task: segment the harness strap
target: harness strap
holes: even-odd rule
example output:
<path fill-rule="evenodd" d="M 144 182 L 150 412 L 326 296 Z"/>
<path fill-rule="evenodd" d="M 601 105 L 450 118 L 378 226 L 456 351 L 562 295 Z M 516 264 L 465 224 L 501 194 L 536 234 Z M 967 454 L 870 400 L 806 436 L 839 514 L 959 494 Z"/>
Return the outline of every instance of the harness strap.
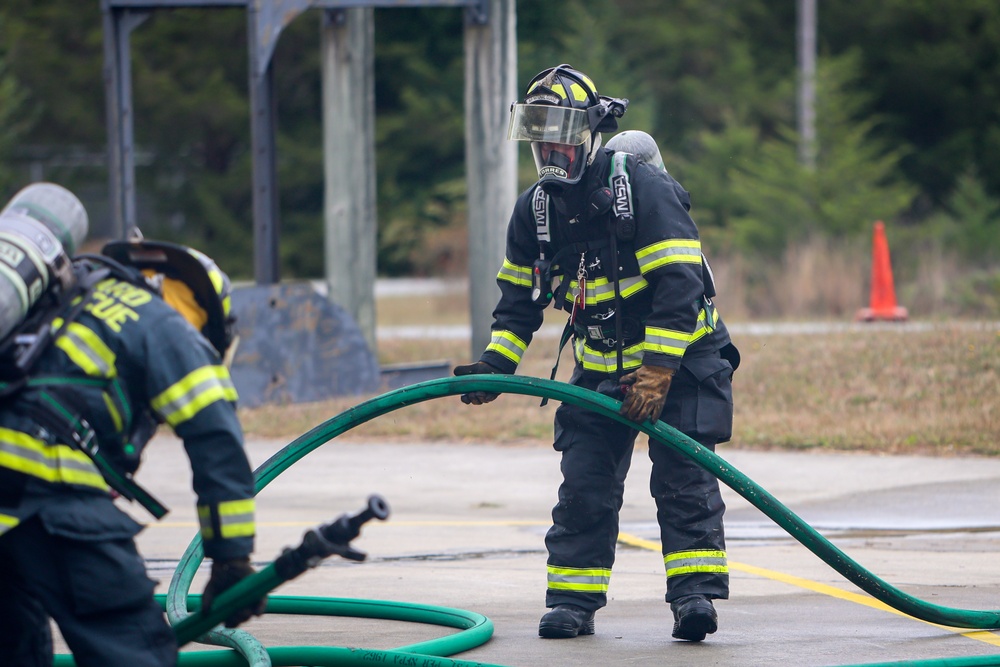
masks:
<path fill-rule="evenodd" d="M 58 401 L 52 394 L 43 390 L 40 394 L 41 401 L 25 401 L 18 407 L 40 426 L 51 433 L 56 439 L 85 453 L 94 463 L 110 487 L 124 498 L 138 503 L 158 520 L 169 512 L 168 508 L 132 479 L 131 475 L 118 471 L 102 454 L 93 428 L 86 419 L 79 415 L 75 415 Z"/>
<path fill-rule="evenodd" d="M 65 332 L 70 323 L 78 317 L 87 304 L 89 297 L 98 283 L 109 275 L 109 270 L 103 268 L 84 273 L 77 271 L 77 282 L 71 290 L 61 296 L 58 304 L 46 311 L 42 317 L 29 326 L 34 332 L 17 332 L 13 341 L 12 358 L 7 370 L 17 378 L 13 381 L 0 384 L 0 398 L 11 396 L 30 383 L 29 375 L 30 369 L 50 344 Z M 52 332 L 52 322 L 61 317 L 63 321 L 57 331 Z"/>
<path fill-rule="evenodd" d="M 567 245 L 562 248 L 553 256 L 552 261 L 553 268 L 559 268 L 559 260 L 567 256 L 577 256 L 590 251 L 601 250 L 610 246 L 610 241 L 606 239 L 604 240 L 572 243 Z"/>
<path fill-rule="evenodd" d="M 629 176 L 626 167 L 626 153 L 615 153 L 612 157 L 612 169 L 609 179 L 612 192 L 612 208 L 616 224 L 613 232 L 618 239 L 624 241 L 631 241 L 635 237 L 636 227 Z"/>
<path fill-rule="evenodd" d="M 616 345 L 616 379 L 620 381 L 623 369 L 623 346 L 624 348 L 622 301 L 619 280 L 620 261 L 617 244 L 620 236 L 623 241 L 631 242 L 635 238 L 636 226 L 632 205 L 631 188 L 626 167 L 626 154 L 616 152 L 612 157 L 612 170 L 610 178 L 614 200 L 612 206 L 614 223 L 609 233 L 612 259 L 612 279 L 614 287 Z"/>
<path fill-rule="evenodd" d="M 617 247 L 617 235 L 613 229 L 610 235 L 612 261 L 612 279 L 614 287 L 614 300 L 615 308 L 614 317 L 616 346 L 616 365 L 615 374 L 616 380 L 620 381 L 623 368 L 623 350 L 624 344 L 623 337 L 623 317 L 621 309 L 621 297 L 619 281 L 619 265 Z"/>
<path fill-rule="evenodd" d="M 609 346 L 613 344 L 607 341 L 615 341 L 616 329 L 614 325 L 607 326 L 595 324 L 586 325 L 574 323 L 573 327 L 576 334 L 580 337 L 595 341 L 600 341 Z M 624 317 L 622 336 L 626 342 L 637 340 L 646 321 L 638 318 Z"/>
<path fill-rule="evenodd" d="M 574 327 L 568 319 L 561 334 L 555 362 L 550 374 L 550 380 L 555 380 L 562 351 L 574 332 Z M 546 396 L 540 401 L 540 407 L 544 407 L 548 401 L 548 397 Z"/>
<path fill-rule="evenodd" d="M 631 245 L 636 227 L 632 203 L 630 182 L 626 168 L 626 154 L 616 152 L 612 157 L 612 169 L 609 178 L 613 197 L 611 208 L 613 215 L 607 239 L 569 244 L 557 251 L 550 261 L 551 270 L 561 272 L 565 276 L 553 294 L 556 308 L 561 310 L 569 284 L 566 275 L 572 275 L 561 269 L 560 261 L 565 257 L 608 248 L 611 256 L 614 291 L 615 344 L 617 357 L 616 378 L 620 379 L 623 368 L 624 335 L 623 331 L 622 300 L 619 281 L 622 262 L 618 254 L 619 237 L 629 247 L 628 258 L 624 261 L 636 274 L 640 270 Z M 535 190 L 532 200 L 532 212 L 534 216 L 541 260 L 546 260 L 546 250 L 551 246 L 550 212 L 550 197 L 539 187 Z M 562 351 L 576 330 L 572 321 L 568 320 L 562 332 L 555 362 L 549 378 L 555 379 Z M 547 405 L 548 400 L 547 396 L 541 400 L 541 406 Z"/>
<path fill-rule="evenodd" d="M 535 219 L 536 227 L 536 232 L 539 243 L 547 243 L 551 242 L 550 229 L 549 197 L 541 187 L 537 187 L 532 200 L 532 211 Z"/>

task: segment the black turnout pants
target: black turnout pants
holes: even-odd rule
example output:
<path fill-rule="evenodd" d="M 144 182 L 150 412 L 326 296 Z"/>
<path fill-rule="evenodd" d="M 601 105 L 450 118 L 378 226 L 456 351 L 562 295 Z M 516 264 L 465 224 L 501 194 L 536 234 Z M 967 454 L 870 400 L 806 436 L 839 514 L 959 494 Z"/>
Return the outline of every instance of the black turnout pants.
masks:
<path fill-rule="evenodd" d="M 554 448 L 562 453 L 561 468 L 563 479 L 558 492 L 558 502 L 552 511 L 553 524 L 546 536 L 550 581 L 546 597 L 546 607 L 570 603 L 593 611 L 607 604 L 607 593 L 601 590 L 577 590 L 555 587 L 552 582 L 552 568 L 576 568 L 588 574 L 594 570 L 610 572 L 614 562 L 625 480 L 638 431 L 586 409 L 564 403 L 556 411 Z M 655 501 L 663 555 L 689 551 L 725 552 L 723 517 L 725 508 L 717 478 L 665 443 L 651 442 L 648 450 L 652 463 L 650 490 Z M 680 370 L 675 374 L 661 418 L 669 424 L 713 451 L 716 443 L 731 438 L 732 418 L 732 366 L 715 351 L 704 356 L 685 359 Z M 697 572 L 668 577 L 665 599 L 669 602 L 694 592 L 714 598 L 728 598 L 728 574 L 723 572 Z M 607 376 L 584 372 L 578 366 L 569 382 L 593 390 Z"/>
<path fill-rule="evenodd" d="M 71 510 L 38 514 L 0 536 L 0 664 L 22 667 L 51 667 L 53 650 L 49 620 L 53 618 L 79 667 L 174 667 L 178 661 L 175 638 L 152 594 L 154 586 L 134 545 L 135 525 L 107 500 L 107 507 L 73 506 Z"/>

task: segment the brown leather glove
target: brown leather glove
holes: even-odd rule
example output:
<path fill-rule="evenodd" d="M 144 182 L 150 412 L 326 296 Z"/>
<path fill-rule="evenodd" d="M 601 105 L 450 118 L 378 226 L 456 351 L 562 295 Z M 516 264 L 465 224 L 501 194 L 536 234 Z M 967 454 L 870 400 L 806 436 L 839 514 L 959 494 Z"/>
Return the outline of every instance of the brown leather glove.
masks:
<path fill-rule="evenodd" d="M 483 361 L 479 361 L 472 364 L 457 366 L 453 369 L 454 376 L 460 376 L 480 374 L 504 374 L 502 371 Z M 466 393 L 461 395 L 462 402 L 466 404 L 479 405 L 491 402 L 499 396 L 499 393 L 480 391 Z"/>
<path fill-rule="evenodd" d="M 633 421 L 637 423 L 658 419 L 663 408 L 670 385 L 676 369 L 657 366 L 647 366 L 643 365 L 633 372 L 621 378 L 621 384 L 629 386 L 619 412 Z"/>
<path fill-rule="evenodd" d="M 248 557 L 225 560 L 213 560 L 210 579 L 203 592 L 202 599 L 202 607 L 203 613 L 209 611 L 216 597 L 246 577 L 255 573 Z M 253 616 L 259 616 L 263 614 L 267 601 L 267 596 L 253 604 L 234 612 L 225 619 L 225 627 L 234 628 L 248 620 Z"/>

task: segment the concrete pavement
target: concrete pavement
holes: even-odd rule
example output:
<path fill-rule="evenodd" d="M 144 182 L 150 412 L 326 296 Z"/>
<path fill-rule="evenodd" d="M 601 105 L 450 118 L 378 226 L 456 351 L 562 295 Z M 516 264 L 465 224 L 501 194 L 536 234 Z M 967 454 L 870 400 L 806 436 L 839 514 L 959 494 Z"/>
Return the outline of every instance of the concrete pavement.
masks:
<path fill-rule="evenodd" d="M 369 493 L 381 493 L 393 508 L 389 521 L 368 523 L 354 546 L 370 555 L 364 564 L 333 558 L 279 589 L 275 594 L 394 601 L 471 610 L 491 618 L 496 630 L 490 642 L 453 658 L 519 667 L 562 665 L 837 665 L 996 654 L 1000 665 L 1000 636 L 990 632 L 970 633 L 931 625 L 887 610 L 782 531 L 754 507 L 725 486 L 732 600 L 719 602 L 720 631 L 699 645 L 672 640 L 653 504 L 647 490 L 649 462 L 644 450 L 637 449 L 626 493 L 620 545 L 607 607 L 597 614 L 597 634 L 572 640 L 538 639 L 536 622 L 544 611 L 545 555 L 543 539 L 559 480 L 558 455 L 548 447 L 413 442 L 401 443 L 334 441 L 309 454 L 264 489 L 258 497 L 259 541 L 254 561 L 263 566 L 313 526 L 361 509 Z M 718 453 L 807 521 L 872 573 L 907 593 L 937 605 L 990 610 L 1000 608 L 1000 464 L 999 460 L 770 452 L 727 451 L 724 445 Z M 189 469 L 179 441 L 162 435 L 150 447 L 139 479 L 174 510 L 139 536 L 140 549 L 164 591 L 179 557 L 195 532 Z M 384 620 L 268 615 L 245 626 L 267 646 L 345 646 L 388 649 L 454 633 L 449 628 Z M 285 442 L 251 441 L 247 447 L 256 466 L 284 447 Z M 191 590 L 199 593 L 207 577 L 204 566 Z"/>

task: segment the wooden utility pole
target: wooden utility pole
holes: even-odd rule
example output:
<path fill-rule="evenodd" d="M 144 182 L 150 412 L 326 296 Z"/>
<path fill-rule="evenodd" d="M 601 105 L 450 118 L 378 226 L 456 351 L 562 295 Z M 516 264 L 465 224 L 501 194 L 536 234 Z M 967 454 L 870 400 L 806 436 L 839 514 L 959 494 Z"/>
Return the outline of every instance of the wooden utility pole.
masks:
<path fill-rule="evenodd" d="M 372 352 L 376 351 L 374 286 L 376 278 L 377 233 L 374 125 L 375 121 L 374 85 L 374 8 L 325 10 L 322 25 L 323 148 L 325 175 L 325 272 L 329 299 L 343 308 L 355 318 Z"/>
<path fill-rule="evenodd" d="M 506 138 L 511 104 L 517 97 L 516 21 L 515 0 L 488 0 L 488 21 L 480 23 L 467 18 L 465 33 L 465 78 L 466 152 L 470 279 L 471 359 L 477 359 L 490 341 L 491 314 L 501 294 L 495 280 L 504 258 L 506 225 L 517 195 L 517 145 Z"/>
<path fill-rule="evenodd" d="M 817 0 L 798 0 L 798 22 L 797 37 L 799 74 L 798 79 L 798 109 L 799 155 L 800 163 L 810 169 L 815 169 L 817 154 L 815 120 L 816 33 L 817 29 Z"/>
<path fill-rule="evenodd" d="M 307 8 L 323 8 L 322 40 L 325 191 L 325 256 L 328 297 L 354 318 L 373 352 L 376 344 L 374 295 L 377 233 L 374 145 L 374 8 L 435 6 L 465 8 L 466 89 L 465 94 L 473 348 L 480 351 L 489 341 L 490 313 L 500 294 L 494 279 L 503 259 L 505 223 L 516 196 L 516 147 L 505 139 L 509 105 L 516 98 L 516 0 L 103 0 L 111 203 L 115 234 L 123 237 L 135 223 L 135 200 L 129 36 L 152 9 L 175 7 L 245 7 L 248 18 L 253 166 L 254 270 L 258 285 L 280 284 L 278 253 L 279 232 L 276 163 L 274 78 L 270 59 L 284 26 Z"/>

